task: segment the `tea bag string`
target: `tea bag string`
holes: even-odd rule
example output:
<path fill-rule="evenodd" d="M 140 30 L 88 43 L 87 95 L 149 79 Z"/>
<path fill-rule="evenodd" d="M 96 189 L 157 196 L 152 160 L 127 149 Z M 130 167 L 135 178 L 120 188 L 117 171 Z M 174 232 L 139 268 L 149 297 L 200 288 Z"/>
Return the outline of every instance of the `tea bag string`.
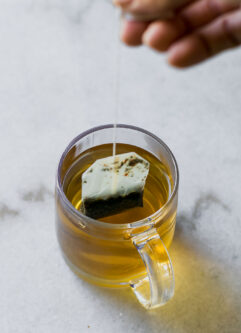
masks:
<path fill-rule="evenodd" d="M 119 32 L 121 17 L 120 13 L 118 9 L 116 9 L 116 16 L 118 24 L 117 25 L 117 30 L 118 30 L 115 36 L 116 40 L 116 46 L 115 63 L 115 67 L 114 74 L 115 72 L 114 83 L 114 115 L 113 122 L 114 120 L 113 131 L 113 156 L 117 155 L 116 154 L 116 131 L 119 113 L 120 111 L 120 83 L 121 63 L 121 42 L 119 38 Z"/>

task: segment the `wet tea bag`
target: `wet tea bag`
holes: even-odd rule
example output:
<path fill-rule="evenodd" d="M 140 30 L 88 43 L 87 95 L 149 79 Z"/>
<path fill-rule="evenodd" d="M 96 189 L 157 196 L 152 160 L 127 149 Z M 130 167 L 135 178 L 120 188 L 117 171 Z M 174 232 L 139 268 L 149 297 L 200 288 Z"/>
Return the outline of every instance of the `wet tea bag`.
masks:
<path fill-rule="evenodd" d="M 81 209 L 84 214 L 90 217 L 97 219 L 119 213 L 130 208 L 143 206 L 143 193 L 147 176 L 149 172 L 149 162 L 144 159 L 136 153 L 132 152 L 108 157 L 97 160 L 82 174 L 82 204 Z"/>

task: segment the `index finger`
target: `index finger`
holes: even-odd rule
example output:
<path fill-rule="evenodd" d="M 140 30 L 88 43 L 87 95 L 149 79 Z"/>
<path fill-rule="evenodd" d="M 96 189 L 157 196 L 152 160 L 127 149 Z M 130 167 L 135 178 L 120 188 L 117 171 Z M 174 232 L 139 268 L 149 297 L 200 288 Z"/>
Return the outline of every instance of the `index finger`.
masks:
<path fill-rule="evenodd" d="M 122 19 L 121 26 L 120 37 L 122 41 L 126 44 L 130 46 L 137 46 L 142 44 L 142 36 L 148 26 L 148 23 L 144 22 L 133 21 L 129 21 L 124 19 Z"/>

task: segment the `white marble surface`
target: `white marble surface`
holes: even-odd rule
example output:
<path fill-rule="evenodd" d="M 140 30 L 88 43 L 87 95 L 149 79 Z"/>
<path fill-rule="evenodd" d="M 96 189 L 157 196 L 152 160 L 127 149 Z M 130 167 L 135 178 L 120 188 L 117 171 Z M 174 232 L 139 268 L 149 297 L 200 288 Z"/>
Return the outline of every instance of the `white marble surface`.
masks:
<path fill-rule="evenodd" d="M 144 48 L 132 49 L 122 48 L 121 91 L 121 114 L 118 121 L 143 127 L 158 135 L 170 146 L 177 158 L 181 174 L 179 212 L 176 235 L 171 250 L 176 276 L 176 291 L 174 299 L 163 308 L 150 312 L 143 310 L 129 291 L 116 291 L 101 289 L 87 284 L 77 278 L 66 266 L 60 254 L 55 235 L 53 193 L 56 167 L 60 154 L 71 139 L 82 131 L 96 125 L 112 122 L 114 102 L 113 95 L 117 24 L 113 10 L 107 0 L 0 0 L 0 146 L 1 156 L 0 227 L 0 333 L 6 333 L 87 332 L 110 333 L 114 332 L 163 333 L 239 333 L 241 325 L 241 260 L 240 256 L 241 222 L 240 214 L 241 190 L 241 49 L 227 53 L 210 62 L 186 71 L 178 71 L 167 66 L 164 57 L 148 51 Z"/>

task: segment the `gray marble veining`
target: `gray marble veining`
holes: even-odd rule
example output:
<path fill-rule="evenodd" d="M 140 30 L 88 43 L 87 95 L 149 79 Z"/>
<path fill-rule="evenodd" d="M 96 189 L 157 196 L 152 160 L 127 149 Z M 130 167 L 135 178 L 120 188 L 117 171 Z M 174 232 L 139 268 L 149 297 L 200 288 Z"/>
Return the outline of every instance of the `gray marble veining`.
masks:
<path fill-rule="evenodd" d="M 215 195 L 212 193 L 208 193 L 204 195 L 202 195 L 194 202 L 194 206 L 190 213 L 190 214 L 179 213 L 179 221 L 181 225 L 185 225 L 187 229 L 195 231 L 197 230 L 196 224 L 201 216 L 205 210 L 209 209 L 214 205 L 215 205 L 215 209 L 219 210 L 220 208 L 228 212 L 230 212 L 230 208 Z"/>
<path fill-rule="evenodd" d="M 47 187 L 41 186 L 36 190 L 30 191 L 29 191 L 22 193 L 22 197 L 21 195 L 22 200 L 29 202 L 41 202 L 45 200 L 46 196 L 51 198 L 53 197 L 53 193 L 46 188 Z"/>
<path fill-rule="evenodd" d="M 7 205 L 3 203 L 0 203 L 0 216 L 1 220 L 3 220 L 8 216 L 15 217 L 19 215 L 19 211 L 11 208 Z"/>

